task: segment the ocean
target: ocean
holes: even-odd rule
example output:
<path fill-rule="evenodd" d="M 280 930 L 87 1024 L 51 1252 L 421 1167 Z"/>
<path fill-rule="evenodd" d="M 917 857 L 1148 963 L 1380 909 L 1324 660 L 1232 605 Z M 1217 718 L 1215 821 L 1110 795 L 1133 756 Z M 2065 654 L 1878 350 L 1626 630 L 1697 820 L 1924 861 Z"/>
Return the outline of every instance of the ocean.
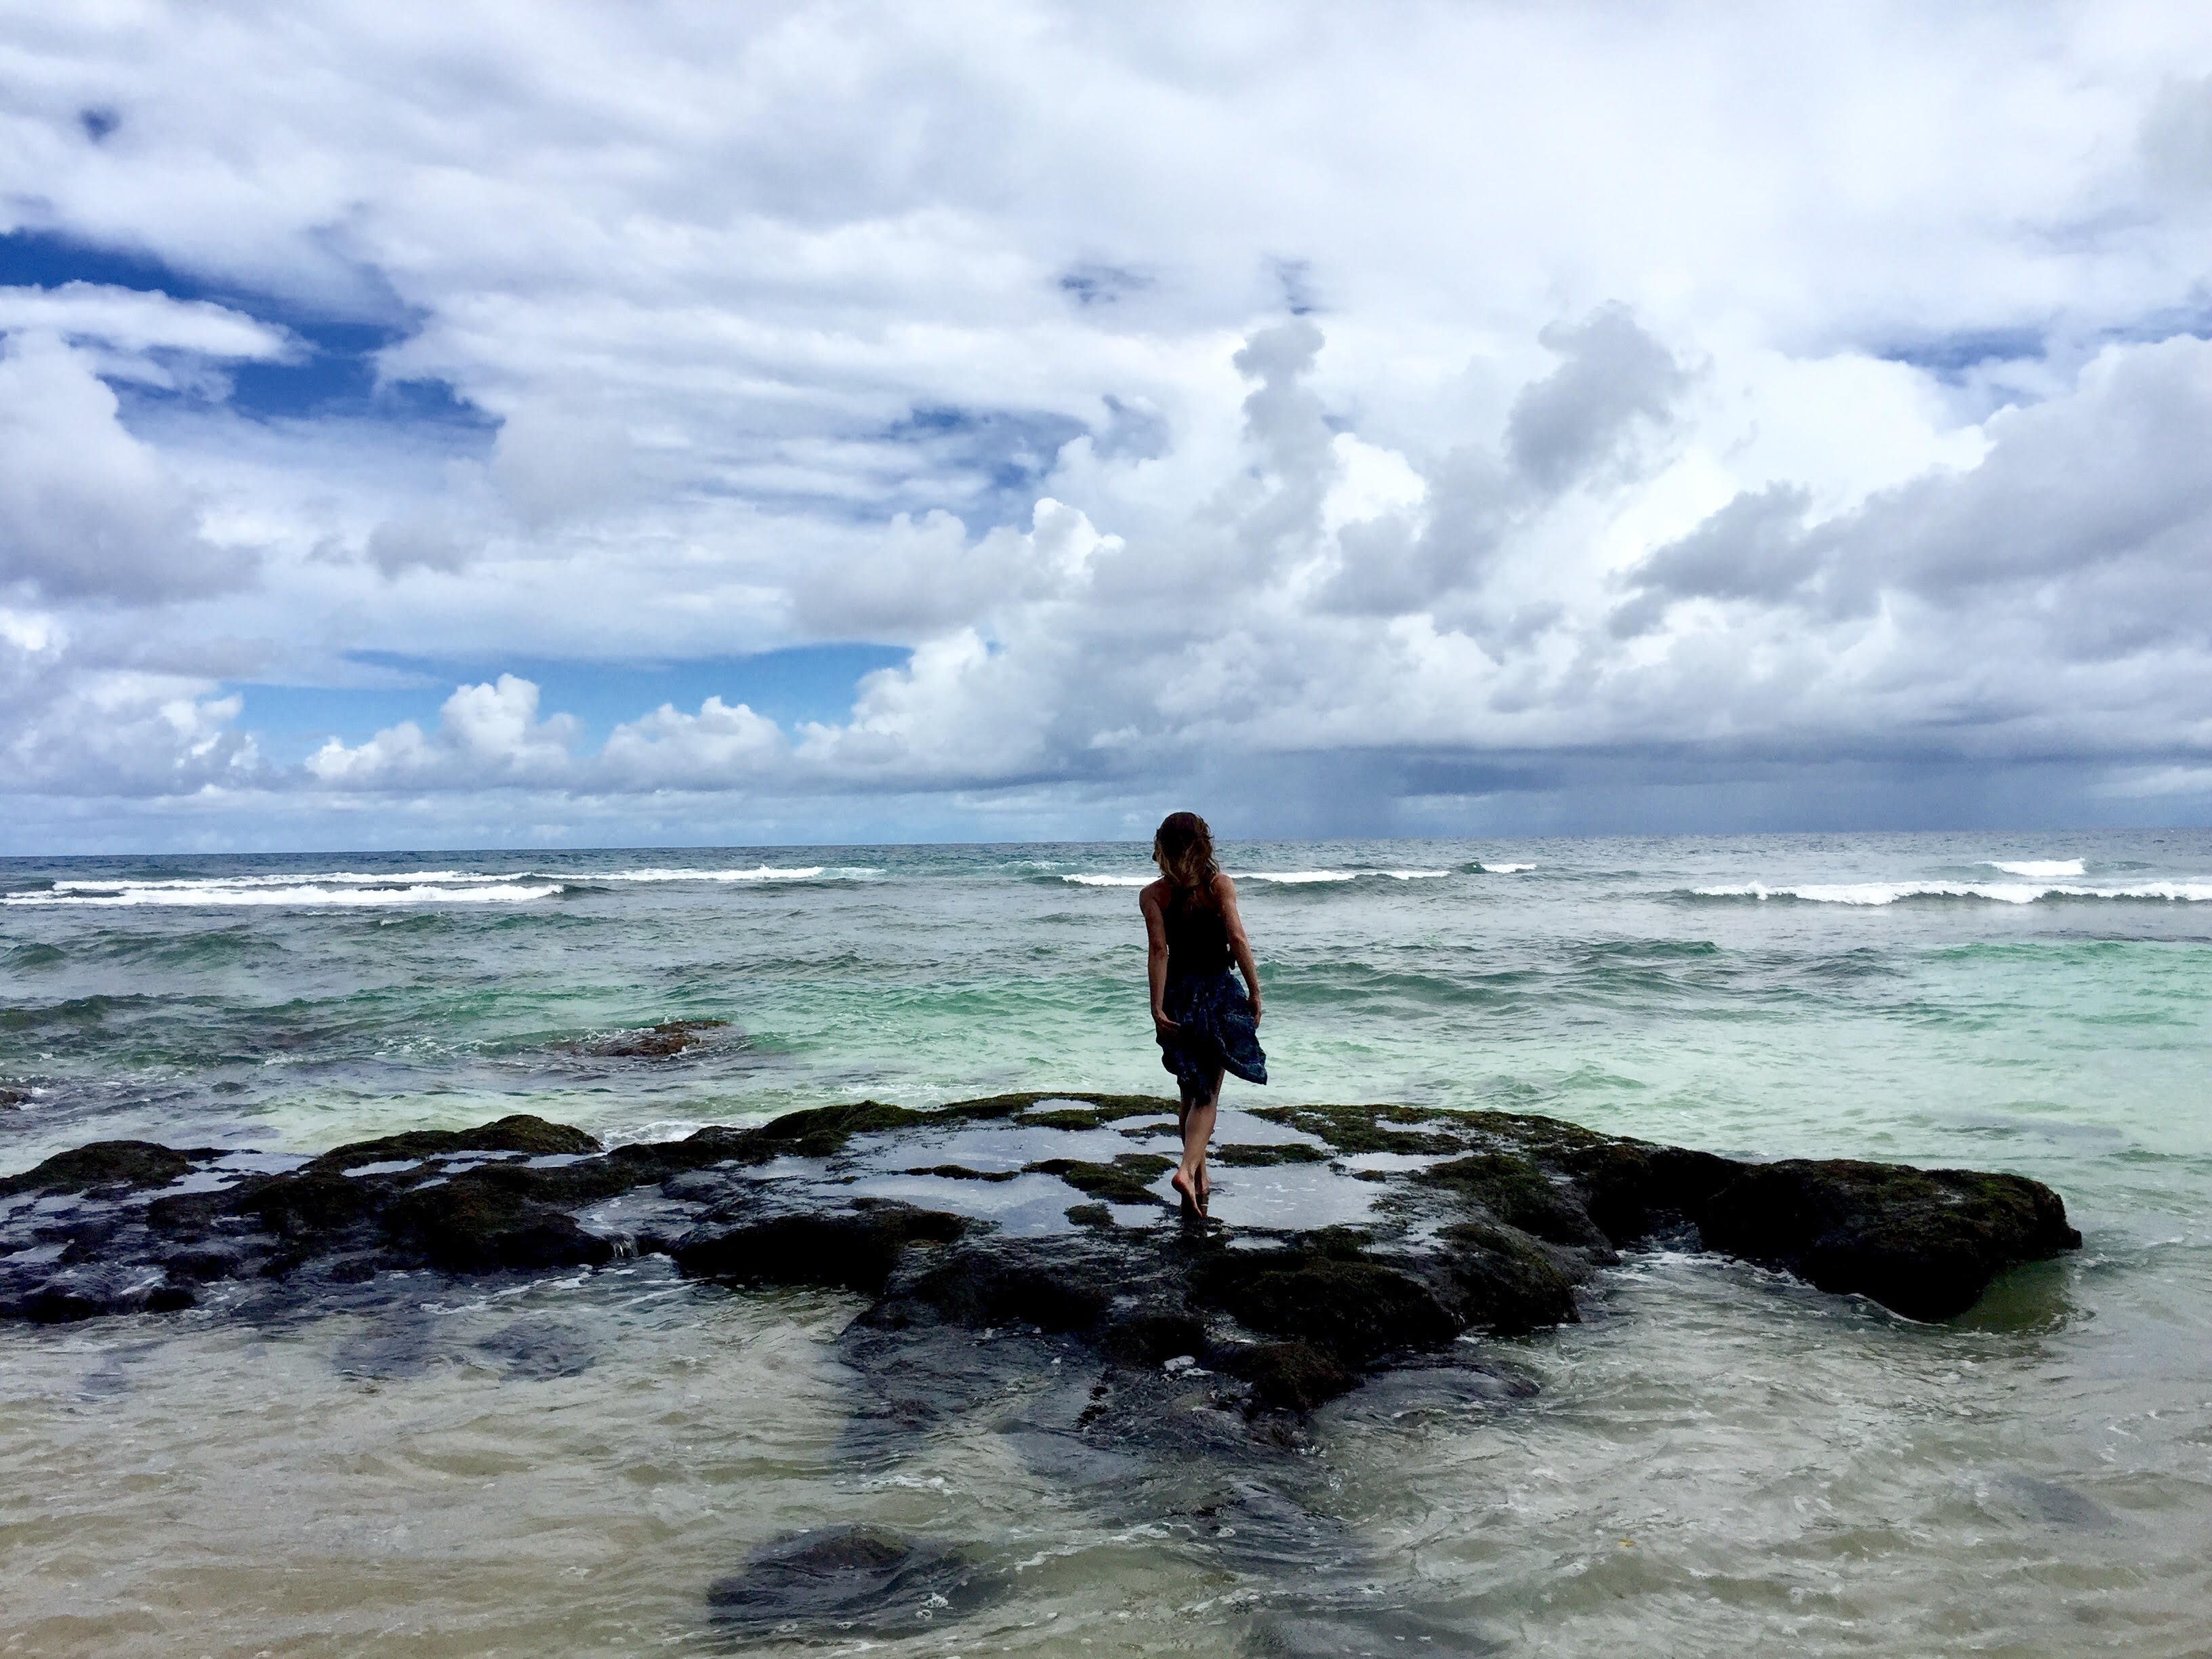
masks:
<path fill-rule="evenodd" d="M 1015 1589 L 971 1616 L 873 1644 L 881 1654 L 1304 1652 L 1282 1612 L 1321 1553 L 1359 1563 L 1374 1650 L 1586 1654 L 2205 1653 L 2212 1642 L 2212 831 L 1251 842 L 1224 845 L 1266 984 L 1269 1089 L 1229 1083 L 1227 1102 L 1372 1102 L 1526 1112 L 1737 1157 L 1838 1156 L 2017 1171 L 2057 1188 L 2087 1241 L 2080 1253 L 2009 1274 L 1967 1316 L 1927 1326 L 1737 1263 L 1678 1249 L 1632 1254 L 1588 1290 L 1581 1324 L 1486 1347 L 1484 1364 L 1527 1386 L 1456 1401 L 1370 1387 L 1322 1409 L 1298 1448 L 1281 1540 L 1226 1559 L 1170 1491 L 1100 1502 L 1081 1471 L 981 1412 L 883 1459 L 854 1459 L 835 1336 L 863 1303 L 840 1292 L 737 1292 L 683 1280 L 657 1257 L 496 1285 L 428 1280 L 397 1332 L 351 1310 L 240 1323 L 218 1306 L 51 1328 L 0 1326 L 0 1654 L 607 1654 L 780 1650 L 716 1627 L 704 1591 L 758 1546 L 804 1528 L 868 1522 L 957 1543 L 1008 1566 Z M 0 1175 L 95 1138 L 295 1152 L 529 1111 L 619 1144 L 860 1097 L 920 1107 L 1018 1089 L 1167 1093 L 1145 1010 L 1140 845 L 1099 844 L 0 860 Z M 673 1019 L 727 1021 L 673 1056 L 595 1054 L 616 1034 Z"/>

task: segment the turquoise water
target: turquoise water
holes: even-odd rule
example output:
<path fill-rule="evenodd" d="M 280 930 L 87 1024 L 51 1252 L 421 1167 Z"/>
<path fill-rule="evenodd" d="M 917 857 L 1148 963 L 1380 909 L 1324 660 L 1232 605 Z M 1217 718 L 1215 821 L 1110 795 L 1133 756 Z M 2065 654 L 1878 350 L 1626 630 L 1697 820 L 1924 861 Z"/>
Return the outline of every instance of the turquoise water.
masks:
<path fill-rule="evenodd" d="M 2088 1241 L 2078 1257 L 2023 1273 L 1954 1325 L 1922 1328 L 1706 1257 L 1638 1256 L 1597 1288 L 1585 1323 L 1502 1355 L 1540 1387 L 1529 1401 L 1389 1412 L 1370 1389 L 1316 1422 L 1310 1502 L 1382 1565 L 1376 1594 L 1510 1651 L 1792 1651 L 2199 1652 L 2212 1644 L 2212 1387 L 2202 1366 L 2212 1310 L 2212 833 L 1248 843 L 1226 848 L 1265 979 L 1273 1098 L 1508 1108 L 1742 1156 L 1844 1155 L 2017 1170 L 2056 1186 Z M 367 1135 L 529 1110 L 623 1140 L 864 1096 L 918 1105 L 1016 1088 L 1165 1090 L 1145 1015 L 1137 846 L 322 855 L 0 862 L 0 1170 L 101 1136 L 313 1150 Z M 882 1518 L 1043 1555 L 1022 1606 L 912 1650 L 1267 1651 L 1266 1583 L 1218 1583 L 1165 1521 L 1091 1514 L 981 1419 L 922 1448 L 890 1485 L 836 1466 L 837 1297 L 736 1297 L 667 1280 L 646 1262 L 550 1297 L 607 1336 L 599 1364 L 556 1380 L 505 1377 L 456 1338 L 436 1364 L 366 1383 L 340 1364 L 342 1320 L 247 1333 L 191 1316 L 0 1335 L 0 1524 L 22 1595 L 0 1612 L 0 1651 L 491 1651 L 490 1629 L 539 1650 L 614 1652 L 703 1644 L 700 1587 L 761 1538 L 834 1519 Z M 702 1048 L 659 1060 L 580 1053 L 614 1032 L 673 1018 L 730 1021 Z M 206 1504 L 256 1469 L 252 1515 Z M 148 1449 L 128 1480 L 112 1468 L 119 1443 Z M 456 1334 L 492 1313 L 454 1303 Z"/>

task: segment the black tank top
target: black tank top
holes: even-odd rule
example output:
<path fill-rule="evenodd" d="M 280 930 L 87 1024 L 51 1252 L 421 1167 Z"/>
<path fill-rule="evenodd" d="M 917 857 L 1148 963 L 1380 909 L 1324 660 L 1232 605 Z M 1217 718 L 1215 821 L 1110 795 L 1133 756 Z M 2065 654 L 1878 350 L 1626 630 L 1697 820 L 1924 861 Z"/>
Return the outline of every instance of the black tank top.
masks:
<path fill-rule="evenodd" d="M 1170 952 L 1168 973 L 1171 980 L 1224 972 L 1230 967 L 1231 958 L 1224 919 L 1209 895 L 1203 897 L 1185 890 L 1173 889 L 1164 908 L 1164 926 Z"/>

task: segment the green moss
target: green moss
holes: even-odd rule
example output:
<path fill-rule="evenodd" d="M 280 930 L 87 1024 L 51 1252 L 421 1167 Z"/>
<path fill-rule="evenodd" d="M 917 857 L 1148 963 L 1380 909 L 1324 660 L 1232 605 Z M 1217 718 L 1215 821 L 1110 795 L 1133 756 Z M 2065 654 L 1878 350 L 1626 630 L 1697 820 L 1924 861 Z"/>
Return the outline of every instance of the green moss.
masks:
<path fill-rule="evenodd" d="M 1437 1131 L 1437 1113 L 1391 1104 L 1358 1104 L 1253 1108 L 1252 1115 L 1314 1135 L 1340 1152 L 1447 1153 L 1465 1149 L 1462 1137 Z M 1383 1127 L 1390 1124 L 1429 1126 L 1426 1133 Z"/>
<path fill-rule="evenodd" d="M 316 1164 L 337 1170 L 368 1164 L 477 1152 L 521 1152 L 535 1156 L 593 1153 L 601 1150 L 600 1142 L 581 1130 L 520 1113 L 469 1129 L 416 1131 L 342 1146 L 318 1158 Z"/>
<path fill-rule="evenodd" d="M 468 1273 L 602 1263 L 613 1256 L 612 1245 L 584 1231 L 564 1212 L 527 1200 L 471 1171 L 442 1182 L 422 1184 L 404 1194 L 385 1208 L 382 1226 L 398 1243 L 422 1252 L 433 1265 L 451 1272 Z"/>
<path fill-rule="evenodd" d="M 1163 1201 L 1149 1189 L 1157 1178 L 1175 1167 L 1174 1160 L 1154 1154 L 1129 1153 L 1118 1156 L 1110 1164 L 1054 1158 L 1026 1166 L 1025 1171 L 1053 1175 L 1089 1196 L 1111 1203 L 1153 1206 Z"/>
<path fill-rule="evenodd" d="M 1460 1311 L 1471 1327 L 1502 1334 L 1516 1334 L 1579 1321 L 1571 1278 L 1525 1237 L 1476 1221 L 1446 1226 L 1439 1236 L 1450 1248 L 1449 1264 L 1453 1283 L 1460 1296 Z"/>
<path fill-rule="evenodd" d="M 933 1115 L 977 1121 L 994 1121 L 1018 1116 L 1022 1126 L 1079 1130 L 1100 1128 L 1131 1117 L 1175 1113 L 1176 1102 L 1152 1097 L 1048 1091 L 1014 1093 L 953 1103 L 939 1109 Z M 1043 1112 L 1030 1109 L 1046 1101 L 1073 1103 Z"/>
<path fill-rule="evenodd" d="M 296 1174 L 242 1184 L 229 1206 L 239 1213 L 253 1215 L 271 1231 L 289 1238 L 311 1237 L 343 1230 L 370 1213 L 380 1194 L 366 1182 L 351 1178 L 336 1171 L 312 1167 Z"/>
<path fill-rule="evenodd" d="M 909 1176 L 921 1176 L 957 1180 L 973 1180 L 994 1182 L 1007 1182 L 1017 1178 L 1018 1171 L 979 1171 L 959 1164 L 947 1164 L 933 1166 L 910 1168 L 903 1172 Z"/>
<path fill-rule="evenodd" d="M 749 1162 L 763 1162 L 779 1155 L 827 1158 L 842 1151 L 854 1134 L 883 1131 L 926 1122 L 929 1115 L 872 1101 L 808 1109 L 785 1115 L 763 1126 L 739 1131 L 723 1131 L 733 1150 L 728 1154 Z M 698 1139 L 709 1133 L 703 1131 L 690 1139 Z"/>
<path fill-rule="evenodd" d="M 1042 1127 L 1071 1131 L 1088 1130 L 1104 1127 L 1104 1122 L 1095 1111 L 1076 1109 L 1030 1112 L 1024 1115 L 1021 1121 L 1024 1127 Z"/>
<path fill-rule="evenodd" d="M 1577 1202 L 1560 1190 L 1541 1169 L 1526 1158 L 1499 1152 L 1484 1152 L 1432 1166 L 1418 1177 L 1424 1182 L 1446 1187 L 1479 1203 L 1498 1220 L 1540 1238 L 1564 1244 L 1586 1245 L 1602 1242 L 1596 1229 Z"/>
<path fill-rule="evenodd" d="M 1232 1167 L 1261 1167 L 1284 1164 L 1328 1162 L 1328 1154 L 1322 1150 L 1303 1143 L 1283 1143 L 1276 1144 L 1235 1144 L 1219 1146 L 1210 1156 L 1212 1162 Z"/>
<path fill-rule="evenodd" d="M 29 1170 L 0 1181 L 0 1194 L 83 1192 L 166 1186 L 188 1172 L 194 1159 L 217 1158 L 222 1154 L 214 1148 L 182 1151 L 139 1140 L 97 1141 L 55 1155 Z"/>
<path fill-rule="evenodd" d="M 1527 1155 L 1541 1158 L 1602 1146 L 1615 1139 L 1564 1121 L 1540 1115 L 1485 1110 L 1450 1115 L 1455 1126 L 1464 1125 L 1474 1138 L 1506 1143 Z"/>

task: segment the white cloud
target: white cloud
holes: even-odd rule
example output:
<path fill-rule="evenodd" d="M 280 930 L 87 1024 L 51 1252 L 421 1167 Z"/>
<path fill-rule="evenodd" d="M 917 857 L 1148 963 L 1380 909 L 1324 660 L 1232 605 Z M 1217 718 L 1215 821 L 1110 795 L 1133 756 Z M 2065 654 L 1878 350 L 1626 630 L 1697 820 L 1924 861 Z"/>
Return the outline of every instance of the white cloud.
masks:
<path fill-rule="evenodd" d="M 298 357 L 301 349 L 287 331 L 207 301 L 179 301 L 161 294 L 74 280 L 50 289 L 22 286 L 0 288 L 0 332 L 24 331 L 104 345 L 118 353 L 141 354 L 163 349 L 220 359 L 279 362 Z"/>
<path fill-rule="evenodd" d="M 164 797 L 254 787 L 267 774 L 252 738 L 234 729 L 240 702 L 213 696 L 205 680 L 76 663 L 69 635 L 49 615 L 0 609 L 0 790 L 13 794 L 61 793 L 123 797 Z"/>
<path fill-rule="evenodd" d="M 541 721 L 538 715 L 539 688 L 530 681 L 503 673 L 495 683 L 459 686 L 444 702 L 437 731 L 427 736 L 412 720 L 401 723 L 352 748 L 332 738 L 307 759 L 306 770 L 321 785 L 343 789 L 480 788 L 507 784 L 541 785 L 562 783 L 569 773 L 579 725 L 573 716 L 556 714 Z"/>
<path fill-rule="evenodd" d="M 192 496 L 156 452 L 132 434 L 118 418 L 118 398 L 86 356 L 46 331 L 10 333 L 0 357 L 0 583 L 16 582 L 51 599 L 99 598 L 133 603 L 234 586 L 247 575 L 251 561 L 240 552 L 216 547 L 199 535 Z"/>
<path fill-rule="evenodd" d="M 1109 9 L 975 0 L 915 15 L 893 7 L 319 9 L 313 16 L 152 3 L 98 22 L 57 13 L 0 76 L 0 195 L 27 228 L 166 261 L 224 304 L 93 284 L 0 289 L 0 578 L 57 638 L 15 717 L 43 732 L 97 718 L 79 675 L 184 699 L 170 756 L 228 731 L 217 675 L 342 678 L 362 651 L 479 664 L 700 659 L 825 640 L 896 642 L 914 659 L 858 686 L 848 716 L 778 724 L 730 695 L 641 714 L 595 748 L 515 674 L 457 691 L 432 729 L 405 722 L 252 785 L 295 802 L 426 795 L 584 804 L 678 792 L 1079 802 L 1102 823 L 1168 779 L 1300 778 L 1252 799 L 1310 821 L 1524 769 L 1830 763 L 1860 756 L 2152 778 L 2202 765 L 2212 647 L 2201 575 L 2212 524 L 2212 405 L 2201 270 L 2212 18 L 2154 3 L 2025 9 L 1431 6 Z M 225 405 L 227 365 L 307 366 L 307 337 L 254 312 L 388 328 L 374 407 L 296 410 Z M 41 788 L 89 793 L 199 762 L 64 764 L 43 748 Z M 401 381 L 440 380 L 488 422 L 409 417 Z"/>

